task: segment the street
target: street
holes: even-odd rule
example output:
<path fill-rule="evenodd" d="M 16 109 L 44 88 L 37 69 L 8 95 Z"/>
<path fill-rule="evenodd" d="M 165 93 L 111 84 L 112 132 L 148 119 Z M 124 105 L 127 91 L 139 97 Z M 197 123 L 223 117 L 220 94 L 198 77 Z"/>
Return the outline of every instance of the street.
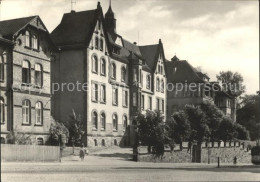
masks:
<path fill-rule="evenodd" d="M 22 163 L 10 162 L 2 163 L 1 173 L 2 177 L 2 182 L 52 182 L 90 182 L 95 181 L 102 182 L 106 181 L 121 182 L 125 181 L 127 182 L 134 181 L 138 182 L 163 181 L 260 181 L 260 168 L 249 164 L 247 165 L 243 165 L 239 164 L 235 166 L 232 164 L 221 164 L 221 168 L 217 168 L 217 164 L 199 164 L 195 163 L 189 164 L 157 163 L 135 162 L 130 160 L 132 149 L 126 148 L 114 148 L 109 150 L 99 151 L 86 156 L 84 161 L 80 161 L 79 156 L 71 156 L 63 158 L 61 163 Z"/>

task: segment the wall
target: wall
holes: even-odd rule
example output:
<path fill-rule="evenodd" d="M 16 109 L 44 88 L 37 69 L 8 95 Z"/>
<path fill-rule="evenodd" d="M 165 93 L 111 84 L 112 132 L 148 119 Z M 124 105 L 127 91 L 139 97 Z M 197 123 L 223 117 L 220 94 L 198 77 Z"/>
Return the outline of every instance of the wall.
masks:
<path fill-rule="evenodd" d="M 52 161 L 53 162 L 58 162 L 60 157 L 60 148 L 55 146 L 48 146 L 28 145 L 17 145 L 1 144 L 1 161 L 27 161 L 48 162 Z"/>
<path fill-rule="evenodd" d="M 237 163 L 251 163 L 251 154 L 248 150 L 244 145 L 237 142 L 225 143 L 222 142 L 219 146 L 217 142 L 215 142 L 215 145 L 210 143 L 211 144 L 206 145 L 204 142 L 201 146 L 201 163 L 208 163 L 208 159 L 210 159 L 210 163 L 217 163 L 218 157 L 217 159 L 218 155 L 220 158 L 220 162 L 223 163 L 233 163 L 235 156 L 237 159 Z M 188 163 L 193 161 L 192 158 L 193 157 L 192 152 L 188 148 L 187 142 L 183 142 L 182 146 L 183 146 L 181 149 L 181 145 L 176 145 L 173 151 L 171 151 L 167 148 L 165 148 L 165 152 L 163 156 L 160 158 L 155 158 L 152 154 L 148 154 L 146 146 L 142 146 L 138 147 L 138 161 L 153 162 L 161 162 L 184 163 Z M 210 147 L 205 147 L 208 146 Z"/>

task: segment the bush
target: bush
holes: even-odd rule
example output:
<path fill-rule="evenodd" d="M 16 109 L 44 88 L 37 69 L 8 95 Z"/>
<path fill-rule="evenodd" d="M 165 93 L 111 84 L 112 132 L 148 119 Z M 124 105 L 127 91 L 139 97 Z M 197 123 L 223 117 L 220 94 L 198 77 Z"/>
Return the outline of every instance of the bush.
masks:
<path fill-rule="evenodd" d="M 7 139 L 7 143 L 10 144 L 26 145 L 31 145 L 32 143 L 30 136 L 31 135 L 28 135 L 24 133 L 20 133 L 12 131 L 12 132 L 9 133 L 6 138 Z"/>

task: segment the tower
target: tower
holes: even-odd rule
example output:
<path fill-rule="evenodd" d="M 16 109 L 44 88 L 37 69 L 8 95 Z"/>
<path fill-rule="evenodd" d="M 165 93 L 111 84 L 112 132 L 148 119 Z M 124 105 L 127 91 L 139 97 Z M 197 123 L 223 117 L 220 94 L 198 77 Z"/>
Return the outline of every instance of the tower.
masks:
<path fill-rule="evenodd" d="M 112 34 L 116 34 L 116 22 L 115 15 L 111 7 L 111 0 L 110 1 L 110 2 L 108 10 L 105 15 L 105 25 L 107 29 L 108 32 Z"/>

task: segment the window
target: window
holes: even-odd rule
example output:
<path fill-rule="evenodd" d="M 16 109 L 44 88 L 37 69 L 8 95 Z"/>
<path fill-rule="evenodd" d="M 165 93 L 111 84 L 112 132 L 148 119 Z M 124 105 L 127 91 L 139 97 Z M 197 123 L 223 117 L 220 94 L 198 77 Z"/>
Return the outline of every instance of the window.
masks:
<path fill-rule="evenodd" d="M 116 67 L 115 63 L 112 63 L 111 68 L 111 77 L 114 79 L 116 79 Z"/>
<path fill-rule="evenodd" d="M 164 100 L 161 100 L 161 111 L 164 112 Z"/>
<path fill-rule="evenodd" d="M 42 87 L 43 83 L 41 82 L 43 82 L 42 67 L 40 64 L 35 64 L 35 85 L 39 87 Z"/>
<path fill-rule="evenodd" d="M 94 145 L 97 146 L 98 146 L 97 140 L 95 138 L 94 140 Z"/>
<path fill-rule="evenodd" d="M 133 94 L 133 106 L 137 106 L 137 93 L 135 91 Z"/>
<path fill-rule="evenodd" d="M 0 98 L 0 122 L 1 124 L 5 122 L 5 106 L 4 99 L 2 98 Z"/>
<path fill-rule="evenodd" d="M 144 102 L 145 104 L 144 99 L 144 95 L 142 95 L 141 98 L 141 109 L 144 110 Z"/>
<path fill-rule="evenodd" d="M 95 39 L 95 49 L 98 49 L 99 45 L 97 44 L 99 44 L 99 40 L 97 36 Z"/>
<path fill-rule="evenodd" d="M 97 102 L 98 100 L 98 84 L 96 83 L 92 83 L 92 91 L 91 89 L 92 95 L 92 101 Z"/>
<path fill-rule="evenodd" d="M 31 83 L 30 74 L 30 65 L 29 61 L 25 61 L 25 59 L 22 63 L 22 83 L 29 84 Z"/>
<path fill-rule="evenodd" d="M 101 86 L 100 90 L 101 88 L 100 95 L 100 101 L 104 103 L 106 102 L 106 86 L 105 85 L 101 85 Z"/>
<path fill-rule="evenodd" d="M 101 69 L 100 67 L 101 70 L 100 71 L 101 75 L 105 75 L 106 73 L 106 61 L 103 57 L 101 60 Z"/>
<path fill-rule="evenodd" d="M 157 78 L 156 81 L 156 91 L 159 91 L 160 83 L 159 78 Z"/>
<path fill-rule="evenodd" d="M 100 39 L 100 51 L 103 51 L 103 39 Z"/>
<path fill-rule="evenodd" d="M 4 57 L 2 56 L 0 56 L 0 81 L 3 81 L 4 79 Z"/>
<path fill-rule="evenodd" d="M 124 67 L 122 67 L 121 72 L 121 80 L 122 82 L 126 82 L 126 68 Z"/>
<path fill-rule="evenodd" d="M 146 77 L 147 83 L 146 81 L 147 85 L 146 83 L 146 88 L 149 89 L 151 88 L 151 79 L 150 75 L 147 75 L 147 79 Z"/>
<path fill-rule="evenodd" d="M 96 55 L 95 55 L 93 56 L 92 57 L 92 72 L 97 73 L 98 71 L 98 59 Z"/>
<path fill-rule="evenodd" d="M 27 30 L 25 33 L 25 45 L 28 47 L 30 47 L 30 34 Z"/>
<path fill-rule="evenodd" d="M 124 90 L 123 91 L 123 106 L 126 107 L 127 107 L 128 103 L 128 91 Z"/>
<path fill-rule="evenodd" d="M 133 73 L 134 77 L 133 75 L 133 81 L 136 82 L 137 80 L 137 70 L 135 69 L 133 69 Z"/>
<path fill-rule="evenodd" d="M 42 125 L 43 123 L 43 110 L 42 103 L 41 102 L 37 102 L 35 107 L 36 117 L 36 123 L 34 124 L 38 125 Z"/>
<path fill-rule="evenodd" d="M 43 145 L 44 144 L 43 139 L 44 138 L 37 138 L 37 145 Z"/>
<path fill-rule="evenodd" d="M 116 138 L 114 141 L 114 145 L 117 146 L 118 144 Z"/>
<path fill-rule="evenodd" d="M 127 128 L 127 124 L 128 126 L 127 121 L 127 116 L 125 114 L 123 117 L 123 130 L 124 132 Z"/>
<path fill-rule="evenodd" d="M 164 81 L 165 80 L 161 79 L 161 92 L 164 93 Z"/>
<path fill-rule="evenodd" d="M 142 83 L 142 79 L 141 75 L 142 73 L 140 68 L 139 73 L 139 82 Z"/>
<path fill-rule="evenodd" d="M 153 97 L 149 96 L 149 109 L 152 110 L 152 98 Z"/>
<path fill-rule="evenodd" d="M 118 88 L 113 88 L 113 105 L 118 105 Z"/>
<path fill-rule="evenodd" d="M 102 140 L 102 146 L 107 146 L 105 144 L 105 140 L 103 138 Z"/>
<path fill-rule="evenodd" d="M 116 131 L 118 130 L 118 119 L 117 114 L 113 114 L 113 119 L 112 117 L 113 121 L 113 130 Z"/>
<path fill-rule="evenodd" d="M 97 130 L 98 126 L 97 127 L 98 123 L 98 120 L 97 113 L 98 112 L 94 111 L 92 113 L 92 128 L 93 130 Z"/>
<path fill-rule="evenodd" d="M 105 113 L 102 113 L 101 116 L 101 130 L 105 130 L 106 126 L 106 117 Z"/>
<path fill-rule="evenodd" d="M 160 99 L 157 98 L 156 101 L 156 108 L 159 112 L 160 108 Z"/>
<path fill-rule="evenodd" d="M 24 100 L 22 103 L 22 123 L 25 124 L 30 124 L 31 122 L 31 104 L 29 100 Z"/>
<path fill-rule="evenodd" d="M 38 39 L 36 35 L 33 35 L 32 38 L 32 48 L 36 50 L 38 50 Z"/>

